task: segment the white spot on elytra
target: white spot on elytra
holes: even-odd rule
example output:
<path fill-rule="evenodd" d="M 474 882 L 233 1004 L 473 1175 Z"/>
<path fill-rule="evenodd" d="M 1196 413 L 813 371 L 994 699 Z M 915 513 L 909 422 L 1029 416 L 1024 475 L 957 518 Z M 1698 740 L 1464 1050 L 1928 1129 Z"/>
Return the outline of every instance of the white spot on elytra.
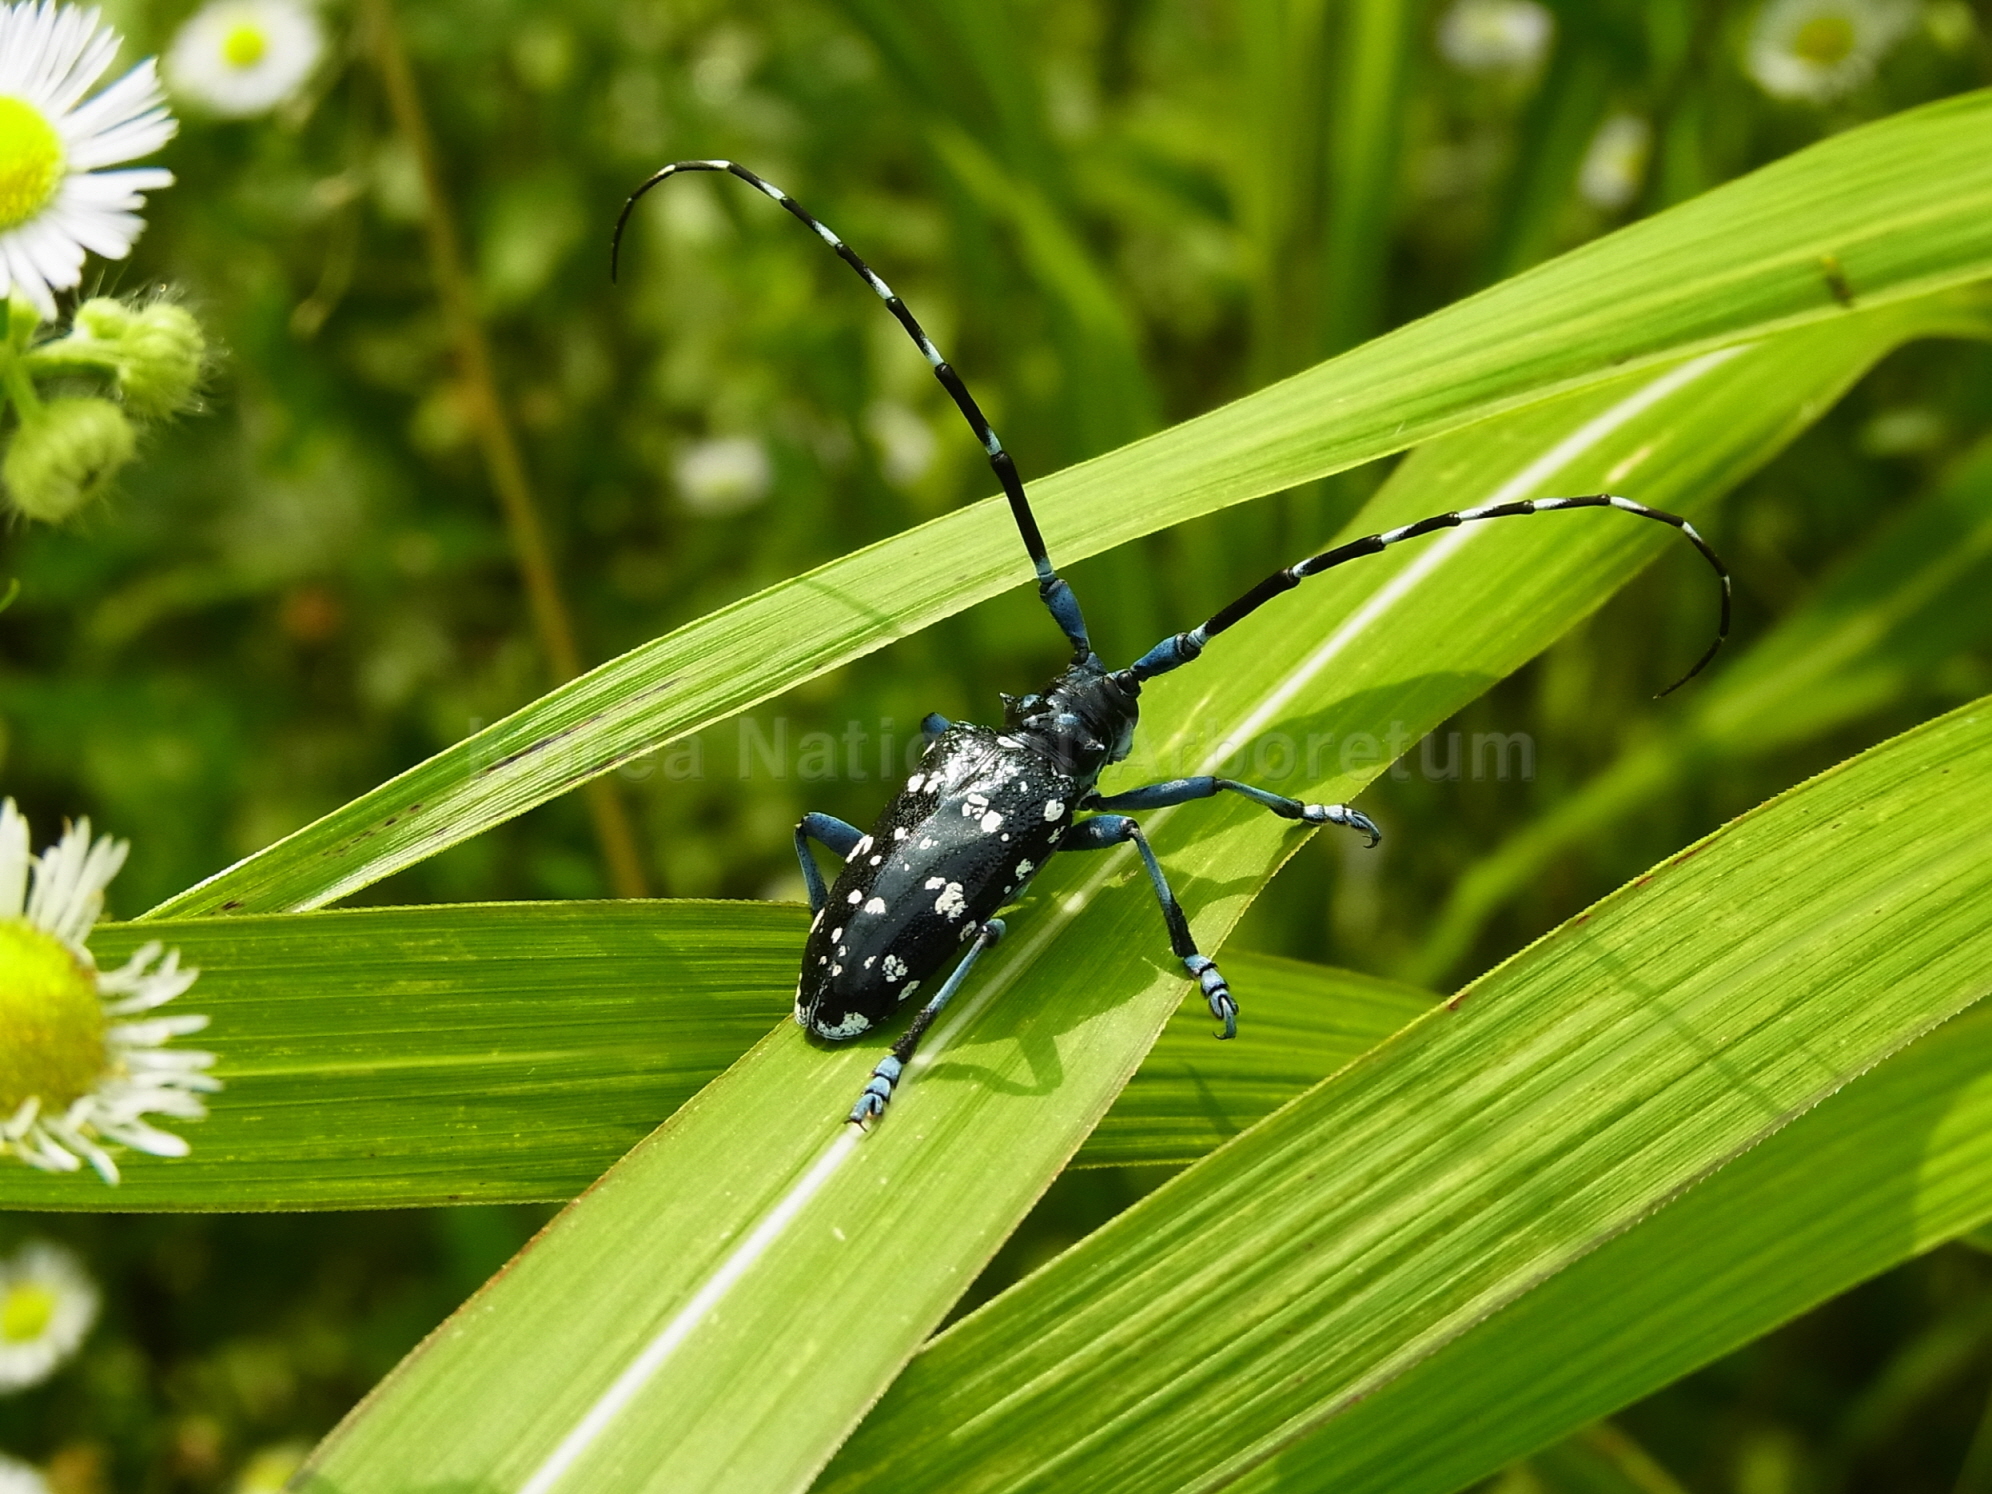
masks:
<path fill-rule="evenodd" d="M 946 879 L 942 877 L 931 877 L 925 883 L 926 890 L 936 890 L 946 885 Z"/>
<path fill-rule="evenodd" d="M 864 962 L 864 968 L 870 969 L 876 961 L 877 956 L 867 956 Z"/>
<path fill-rule="evenodd" d="M 844 932 L 844 928 L 841 926 L 833 930 L 830 937 L 833 942 L 840 941 Z"/>
<path fill-rule="evenodd" d="M 921 980 L 914 980 L 907 983 L 905 990 L 902 994 L 902 998 L 909 997 L 918 990 L 921 984 Z"/>
<path fill-rule="evenodd" d="M 994 810 L 990 810 L 983 814 L 979 822 L 981 830 L 986 834 L 996 832 L 1003 822 L 1003 816 Z"/>
<path fill-rule="evenodd" d="M 881 864 L 883 859 L 882 855 L 874 855 L 869 858 L 869 864 L 872 866 L 877 866 Z"/>
<path fill-rule="evenodd" d="M 854 890 L 848 894 L 847 900 L 849 904 L 856 905 L 863 901 L 864 893 L 860 890 Z"/>
<path fill-rule="evenodd" d="M 875 896 L 865 903 L 862 910 L 865 914 L 882 915 L 887 911 L 887 905 L 883 899 Z"/>
<path fill-rule="evenodd" d="M 905 827 L 894 827 L 893 835 L 895 842 L 905 840 L 908 836 L 909 832 Z"/>
<path fill-rule="evenodd" d="M 841 976 L 843 969 L 842 964 L 833 964 L 830 969 L 830 973 L 833 978 Z"/>
<path fill-rule="evenodd" d="M 1026 879 L 1036 870 L 1035 863 L 1027 859 L 1019 862 L 1015 870 L 1015 875 L 1019 881 Z"/>
<path fill-rule="evenodd" d="M 959 918 L 966 908 L 963 886 L 957 882 L 948 882 L 935 902 L 935 911 L 950 919 Z"/>
<path fill-rule="evenodd" d="M 855 1011 L 850 1013 L 840 1022 L 832 1026 L 818 1025 L 815 1029 L 820 1036 L 833 1040 L 849 1038 L 867 1030 L 871 1024 L 870 1019 L 861 1013 Z"/>
<path fill-rule="evenodd" d="M 904 977 L 908 967 L 899 956 L 887 954 L 884 959 L 881 969 L 887 983 L 895 983 Z"/>
<path fill-rule="evenodd" d="M 1063 800 L 1054 798 L 1046 802 L 1043 809 L 1043 817 L 1048 822 L 1057 820 L 1064 814 L 1066 805 Z"/>
<path fill-rule="evenodd" d="M 930 849 L 937 843 L 930 837 L 923 837 L 919 844 L 919 849 Z"/>
<path fill-rule="evenodd" d="M 908 781 L 906 785 L 906 792 L 915 793 L 921 792 L 925 785 L 926 780 L 924 774 L 915 774 Z"/>
<path fill-rule="evenodd" d="M 846 858 L 847 862 L 854 860 L 871 848 L 873 841 L 871 836 L 867 834 L 860 839 Z"/>
<path fill-rule="evenodd" d="M 821 925 L 824 915 L 824 909 L 818 909 L 813 918 L 810 927 L 812 932 Z"/>
<path fill-rule="evenodd" d="M 983 794 L 969 794 L 964 800 L 961 812 L 965 818 L 980 818 L 989 808 L 989 800 Z"/>

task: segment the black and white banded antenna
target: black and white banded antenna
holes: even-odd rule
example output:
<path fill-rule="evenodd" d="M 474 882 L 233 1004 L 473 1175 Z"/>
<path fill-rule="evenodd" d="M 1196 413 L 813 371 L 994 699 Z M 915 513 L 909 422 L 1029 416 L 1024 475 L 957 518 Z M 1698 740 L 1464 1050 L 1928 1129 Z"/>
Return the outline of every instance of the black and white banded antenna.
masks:
<path fill-rule="evenodd" d="M 716 172 L 734 175 L 787 210 L 834 250 L 871 288 L 915 343 L 981 443 L 1008 500 L 1014 520 L 1037 574 L 1039 594 L 1074 648 L 1074 660 L 1085 660 L 1092 651 L 1076 596 L 1054 568 L 1013 461 L 959 375 L 944 358 L 898 295 L 833 231 L 782 190 L 739 163 L 726 160 L 686 160 L 665 166 L 632 192 L 617 221 L 612 242 L 612 281 L 617 277 L 621 236 L 634 209 L 644 195 L 674 175 L 687 172 Z"/>
<path fill-rule="evenodd" d="M 1710 663 L 1725 640 L 1731 624 L 1732 592 L 1731 576 L 1718 555 L 1687 519 L 1616 495 L 1598 494 L 1516 501 L 1445 513 L 1345 543 L 1270 575 L 1194 629 L 1166 639 L 1124 672 L 1137 683 L 1180 667 L 1199 656 L 1210 639 L 1306 579 L 1353 560 L 1381 552 L 1392 545 L 1472 522 L 1569 509 L 1610 508 L 1674 527 L 1690 541 L 1715 572 L 1720 587 L 1720 614 L 1716 637 L 1693 666 L 1655 698 L 1664 697 L 1692 679 Z"/>

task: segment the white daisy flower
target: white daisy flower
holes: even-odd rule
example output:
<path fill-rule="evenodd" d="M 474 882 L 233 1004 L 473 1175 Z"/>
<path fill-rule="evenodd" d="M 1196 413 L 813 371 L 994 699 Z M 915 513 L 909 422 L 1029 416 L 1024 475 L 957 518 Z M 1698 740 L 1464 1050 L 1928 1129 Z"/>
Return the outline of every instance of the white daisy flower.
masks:
<path fill-rule="evenodd" d="M 904 404 L 882 400 L 872 406 L 866 417 L 867 431 L 879 449 L 881 469 L 889 484 L 902 489 L 917 485 L 931 468 L 938 450 L 938 443 L 930 426 L 913 410 Z"/>
<path fill-rule="evenodd" d="M 8 1260 L 0 1261 L 0 1393 L 17 1391 L 40 1383 L 75 1352 L 95 1322 L 99 1307 L 99 1292 L 82 1264 L 71 1252 L 47 1242 L 30 1242 Z"/>
<path fill-rule="evenodd" d="M 0 1494 L 50 1494 L 50 1489 L 45 1479 L 31 1466 L 0 1453 Z"/>
<path fill-rule="evenodd" d="M 173 999 L 190 987 L 199 972 L 180 969 L 177 953 L 148 942 L 117 970 L 100 971 L 83 941 L 102 910 L 104 889 L 125 860 L 127 843 L 92 837 L 87 819 L 66 829 L 60 841 L 37 858 L 30 854 L 27 823 L 10 800 L 0 803 L 0 1152 L 47 1171 L 75 1171 L 86 1160 L 108 1184 L 120 1178 L 106 1145 L 124 1145 L 155 1156 L 182 1157 L 190 1150 L 182 1138 L 146 1123 L 148 1113 L 195 1121 L 207 1113 L 198 1095 L 222 1088 L 208 1072 L 215 1055 L 166 1047 L 170 1039 L 204 1029 L 205 1016 L 179 1015 L 128 1021 Z"/>
<path fill-rule="evenodd" d="M 749 509 L 763 500 L 772 486 L 773 468 L 765 447 L 752 437 L 728 437 L 690 443 L 676 460 L 675 474 L 681 500 L 690 511 L 710 516 L 721 516 Z"/>
<path fill-rule="evenodd" d="M 87 100 L 83 96 L 110 65 L 122 42 L 117 33 L 99 22 L 98 11 L 38 3 L 0 4 L 0 296 L 11 289 L 28 298 L 46 320 L 56 316 L 54 292 L 78 285 L 86 250 L 114 260 L 125 257 L 141 230 L 142 192 L 170 185 L 172 174 L 159 168 L 100 170 L 155 152 L 174 135 L 177 125 L 164 107 L 153 60 L 148 59 Z"/>
<path fill-rule="evenodd" d="M 325 49 L 324 31 L 312 9 L 293 0 L 215 0 L 183 24 L 165 58 L 166 81 L 175 94 L 213 114 L 241 118 L 268 113 L 294 96 L 317 66 Z"/>
<path fill-rule="evenodd" d="M 1543 62 L 1554 34 L 1554 18 L 1548 9 L 1535 0 L 1456 0 L 1440 21 L 1437 40 L 1441 54 L 1457 69 L 1471 73 L 1529 73 Z"/>
<path fill-rule="evenodd" d="M 1608 212 L 1623 209 L 1635 199 L 1644 181 L 1652 139 L 1652 126 L 1643 116 L 1619 112 L 1604 119 L 1587 149 L 1578 174 L 1579 195 L 1595 207 Z"/>
<path fill-rule="evenodd" d="M 1759 12 L 1751 30 L 1746 57 L 1747 71 L 1764 91 L 1779 98 L 1825 102 L 1844 95 L 1868 80 L 1880 60 L 1917 18 L 1914 0 L 1771 0 Z"/>

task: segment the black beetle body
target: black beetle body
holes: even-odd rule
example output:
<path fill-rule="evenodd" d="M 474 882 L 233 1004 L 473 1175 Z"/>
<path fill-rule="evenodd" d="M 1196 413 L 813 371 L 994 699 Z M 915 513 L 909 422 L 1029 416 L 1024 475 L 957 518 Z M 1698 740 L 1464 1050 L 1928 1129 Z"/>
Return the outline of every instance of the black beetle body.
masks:
<path fill-rule="evenodd" d="M 667 165 L 632 195 L 617 225 L 616 242 L 642 194 L 681 171 L 725 172 L 750 184 L 808 227 L 862 277 L 914 341 L 982 444 L 1036 572 L 1039 596 L 1073 648 L 1071 665 L 1040 694 L 1006 701 L 1004 729 L 928 721 L 932 742 L 920 765 L 868 834 L 827 815 L 811 813 L 796 827 L 796 849 L 814 913 L 796 991 L 795 1019 L 820 1040 L 848 1041 L 884 1022 L 961 950 L 961 958 L 877 1066 L 848 1118 L 861 1126 L 883 1113 L 919 1041 L 1004 926 L 997 914 L 1059 850 L 1104 851 L 1131 844 L 1141 855 L 1177 957 L 1229 1037 L 1236 1033 L 1238 1006 L 1215 962 L 1202 951 L 1137 820 L 1119 811 L 1166 808 L 1228 791 L 1291 821 L 1346 826 L 1380 840 L 1376 825 L 1348 806 L 1306 803 L 1260 787 L 1207 774 L 1140 786 L 1106 797 L 1095 790 L 1100 772 L 1130 751 L 1142 682 L 1195 662 L 1211 640 L 1301 581 L 1393 546 L 1468 523 L 1562 510 L 1608 508 L 1671 525 L 1694 545 L 1721 579 L 1721 619 L 1715 640 L 1677 685 L 1699 672 L 1720 648 L 1730 622 L 1730 577 L 1713 550 L 1685 519 L 1609 493 L 1500 502 L 1438 515 L 1349 541 L 1275 572 L 1198 626 L 1165 639 L 1126 668 L 1109 671 L 1093 651 L 1077 599 L 1053 566 L 1016 468 L 968 390 L 897 296 L 838 236 L 773 185 L 732 161 L 702 160 Z M 834 887 L 826 889 L 807 843 L 814 839 L 845 857 Z"/>
<path fill-rule="evenodd" d="M 852 1039 L 884 1021 L 1029 883 L 1057 850 L 1103 767 L 1126 755 L 1137 718 L 1138 684 L 1106 672 L 1095 655 L 1069 669 L 1040 695 L 1006 700 L 1006 726 L 1000 731 L 974 724 L 951 724 L 934 740 L 899 794 L 852 850 L 810 929 L 796 995 L 796 1021 L 831 1042 Z"/>

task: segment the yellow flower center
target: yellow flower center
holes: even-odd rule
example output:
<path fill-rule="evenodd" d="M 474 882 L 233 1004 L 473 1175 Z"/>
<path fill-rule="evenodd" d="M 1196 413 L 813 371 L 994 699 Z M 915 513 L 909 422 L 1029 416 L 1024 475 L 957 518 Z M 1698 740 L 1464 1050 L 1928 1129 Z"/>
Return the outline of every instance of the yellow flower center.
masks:
<path fill-rule="evenodd" d="M 224 61 L 231 67 L 241 69 L 252 67 L 263 59 L 268 49 L 267 39 L 262 29 L 252 22 L 243 21 L 233 26 L 224 37 L 221 50 Z"/>
<path fill-rule="evenodd" d="M 0 231 L 11 229 L 36 217 L 52 198 L 64 174 L 65 154 L 60 137 L 45 115 L 36 107 L 17 97 L 0 96 Z"/>
<path fill-rule="evenodd" d="M 1854 26 L 1847 17 L 1838 15 L 1819 15 L 1805 21 L 1793 35 L 1792 50 L 1797 56 L 1807 62 L 1823 68 L 1834 67 L 1841 63 L 1853 52 L 1856 42 Z"/>
<path fill-rule="evenodd" d="M 56 1293 L 40 1283 L 29 1282 L 15 1285 L 0 1300 L 0 1344 L 21 1344 L 38 1339 L 47 1329 L 53 1318 L 57 1304 Z"/>
<path fill-rule="evenodd" d="M 91 1089 L 107 1067 L 107 1025 L 93 975 L 60 940 L 22 918 L 0 918 L 0 1120 L 12 1114 L 28 1097 L 40 1097 L 42 1114 L 59 1113 Z"/>

